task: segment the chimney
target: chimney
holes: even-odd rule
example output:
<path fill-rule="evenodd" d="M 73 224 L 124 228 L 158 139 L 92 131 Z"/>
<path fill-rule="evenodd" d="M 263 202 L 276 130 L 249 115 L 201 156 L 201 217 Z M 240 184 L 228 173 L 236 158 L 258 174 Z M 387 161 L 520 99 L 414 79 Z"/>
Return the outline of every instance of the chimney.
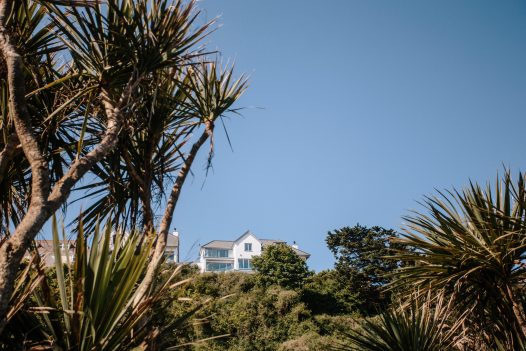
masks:
<path fill-rule="evenodd" d="M 297 241 L 293 241 L 292 247 L 295 249 L 299 249 L 299 247 L 296 242 Z"/>

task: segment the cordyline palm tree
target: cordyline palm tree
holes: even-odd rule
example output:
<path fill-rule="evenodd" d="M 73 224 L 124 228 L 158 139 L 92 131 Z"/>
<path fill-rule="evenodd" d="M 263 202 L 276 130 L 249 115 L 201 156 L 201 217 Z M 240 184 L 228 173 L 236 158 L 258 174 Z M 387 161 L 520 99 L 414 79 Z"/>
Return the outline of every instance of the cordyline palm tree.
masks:
<path fill-rule="evenodd" d="M 95 215 L 107 216 L 110 207 L 116 207 L 116 213 L 130 226 L 140 218 L 146 231 L 154 235 L 155 220 L 151 206 L 156 197 L 150 194 L 164 188 L 163 173 L 176 175 L 158 231 L 159 235 L 139 296 L 147 293 L 162 254 L 181 188 L 198 151 L 212 136 L 215 121 L 219 120 L 246 88 L 246 80 L 232 80 L 232 70 L 221 71 L 214 63 L 206 63 L 204 48 L 197 45 L 209 31 L 211 21 L 197 27 L 195 21 L 199 13 L 194 8 L 195 2 L 178 0 L 31 1 L 0 0 L 0 107 L 1 117 L 0 186 L 4 191 L 0 193 L 2 238 L 0 246 L 0 333 L 5 325 L 9 298 L 12 292 L 19 263 L 32 240 L 55 211 L 68 204 L 68 198 L 83 177 L 91 171 L 105 182 L 88 188 L 90 200 L 98 190 L 125 200 L 90 206 L 86 212 L 88 225 L 94 225 Z M 191 141 L 191 133 L 200 133 L 197 140 Z M 192 145 L 187 152 L 182 148 L 186 145 Z"/>
<path fill-rule="evenodd" d="M 425 202 L 429 214 L 418 214 L 405 219 L 409 222 L 407 232 L 400 241 L 404 244 L 414 248 L 414 252 L 400 251 L 396 258 L 413 264 L 402 267 L 397 273 L 394 286 L 406 289 L 415 288 L 422 292 L 444 290 L 457 301 L 457 307 L 470 311 L 469 316 L 472 334 L 476 332 L 475 338 L 482 339 L 485 335 L 490 346 L 494 348 L 496 340 L 512 349 L 517 349 L 524 343 L 526 331 L 524 300 L 526 269 L 524 261 L 526 257 L 526 195 L 525 178 L 521 173 L 515 182 L 507 170 L 502 178 L 498 178 L 493 188 L 489 185 L 485 188 L 473 183 L 465 190 L 443 193 L 436 197 L 427 198 Z"/>
<path fill-rule="evenodd" d="M 443 293 L 439 293 L 436 297 L 430 294 L 423 299 L 417 298 L 383 312 L 378 316 L 365 319 L 360 328 L 346 332 L 342 341 L 337 345 L 332 346 L 332 350 L 348 351 L 460 351 L 464 340 L 463 325 L 466 313 L 459 314 L 453 306 L 454 301 L 446 299 Z"/>
<path fill-rule="evenodd" d="M 81 199 L 99 197 L 82 215 L 89 225 L 98 219 L 115 212 L 115 224 L 127 228 L 132 228 L 142 224 L 144 234 L 156 235 L 157 239 L 147 273 L 140 289 L 145 294 L 150 287 L 163 255 L 170 226 L 183 184 L 190 171 L 199 150 L 209 141 L 209 163 L 213 153 L 213 135 L 216 122 L 220 121 L 227 112 L 237 112 L 230 108 L 246 89 L 246 80 L 243 76 L 238 79 L 233 79 L 233 67 L 222 69 L 216 62 L 200 62 L 178 71 L 168 70 L 148 83 L 153 94 L 139 96 L 135 99 L 134 116 L 129 125 L 131 132 L 120 138 L 115 153 L 94 167 L 93 172 L 99 179 L 78 189 L 87 192 Z M 155 208 L 166 204 L 156 231 Z M 171 184 L 171 191 L 165 192 L 168 184 Z M 197 134 L 197 138 L 192 138 L 192 134 Z"/>

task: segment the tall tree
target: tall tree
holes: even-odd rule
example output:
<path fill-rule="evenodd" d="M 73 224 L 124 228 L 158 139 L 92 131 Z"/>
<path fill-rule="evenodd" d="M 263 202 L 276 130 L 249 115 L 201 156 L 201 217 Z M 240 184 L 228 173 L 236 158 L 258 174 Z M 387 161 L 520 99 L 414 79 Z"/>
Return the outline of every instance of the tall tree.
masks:
<path fill-rule="evenodd" d="M 265 286 L 277 285 L 285 288 L 294 289 L 302 287 L 307 279 L 312 273 L 309 271 L 305 260 L 299 256 L 291 247 L 285 244 L 274 244 L 265 248 L 260 256 L 257 256 L 252 259 L 252 264 L 257 273 L 257 280 L 260 285 Z"/>
<path fill-rule="evenodd" d="M 393 272 L 400 265 L 395 261 L 386 257 L 394 253 L 392 239 L 398 236 L 393 229 L 385 229 L 379 226 L 369 227 L 358 225 L 351 227 L 344 227 L 328 233 L 326 240 L 328 247 L 336 258 L 335 268 L 341 288 L 351 292 L 348 296 L 353 297 L 351 303 L 358 303 L 362 312 L 367 313 L 374 313 L 388 302 L 389 296 L 381 290 L 390 281 L 388 274 Z"/>
<path fill-rule="evenodd" d="M 153 205 L 160 199 L 166 200 L 166 210 L 158 228 L 159 236 L 142 289 L 146 293 L 160 258 L 182 186 L 200 148 L 212 139 L 215 121 L 220 120 L 246 88 L 246 79 L 233 80 L 232 68 L 224 70 L 205 57 L 206 51 L 199 44 L 209 31 L 212 21 L 197 26 L 195 1 L 170 0 L 44 1 L 20 0 L 0 0 L 0 110 L 1 114 L 0 189 L 1 226 L 0 259 L 0 333 L 5 323 L 5 313 L 19 263 L 32 240 L 55 211 L 67 205 L 72 192 L 89 171 L 93 176 L 87 188 L 88 201 L 105 192 L 112 201 L 102 204 L 96 201 L 90 203 L 85 214 L 88 227 L 98 215 L 104 217 L 113 212 L 118 219 L 115 224 L 123 227 L 135 225 L 140 218 L 145 233 L 156 236 Z M 165 188 L 172 186 L 169 195 L 164 195 Z M 161 196 L 152 196 L 152 191 L 158 192 Z M 176 174 L 173 184 L 169 180 Z"/>

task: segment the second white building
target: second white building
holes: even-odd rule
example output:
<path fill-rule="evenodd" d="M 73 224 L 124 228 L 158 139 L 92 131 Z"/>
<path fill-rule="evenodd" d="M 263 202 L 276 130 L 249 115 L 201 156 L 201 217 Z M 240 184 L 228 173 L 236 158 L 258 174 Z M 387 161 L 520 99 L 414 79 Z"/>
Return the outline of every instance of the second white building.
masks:
<path fill-rule="evenodd" d="M 286 244 L 286 242 L 281 240 L 267 239 L 258 239 L 251 231 L 247 231 L 235 240 L 231 241 L 225 240 L 214 240 L 200 247 L 200 255 L 198 263 L 201 272 L 212 272 L 239 271 L 252 272 L 252 260 L 253 256 L 261 255 L 262 250 L 264 250 L 266 246 L 276 244 Z M 302 258 L 307 259 L 311 255 L 301 250 L 295 244 L 291 246 L 296 253 Z"/>

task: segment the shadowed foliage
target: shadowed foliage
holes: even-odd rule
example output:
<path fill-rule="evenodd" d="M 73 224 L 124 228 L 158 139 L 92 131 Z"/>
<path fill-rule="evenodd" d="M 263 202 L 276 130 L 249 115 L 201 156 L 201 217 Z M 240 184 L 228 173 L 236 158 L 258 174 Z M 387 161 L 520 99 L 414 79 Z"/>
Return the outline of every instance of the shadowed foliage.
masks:
<path fill-rule="evenodd" d="M 453 301 L 445 301 L 443 294 L 432 298 L 430 294 L 425 300 L 413 300 L 409 303 L 396 308 L 385 311 L 377 317 L 365 319 L 361 327 L 350 331 L 345 335 L 348 340 L 340 345 L 336 345 L 331 349 L 344 351 L 348 350 L 363 351 L 447 351 L 462 350 L 462 330 L 463 316 L 458 314 L 452 305 Z"/>

